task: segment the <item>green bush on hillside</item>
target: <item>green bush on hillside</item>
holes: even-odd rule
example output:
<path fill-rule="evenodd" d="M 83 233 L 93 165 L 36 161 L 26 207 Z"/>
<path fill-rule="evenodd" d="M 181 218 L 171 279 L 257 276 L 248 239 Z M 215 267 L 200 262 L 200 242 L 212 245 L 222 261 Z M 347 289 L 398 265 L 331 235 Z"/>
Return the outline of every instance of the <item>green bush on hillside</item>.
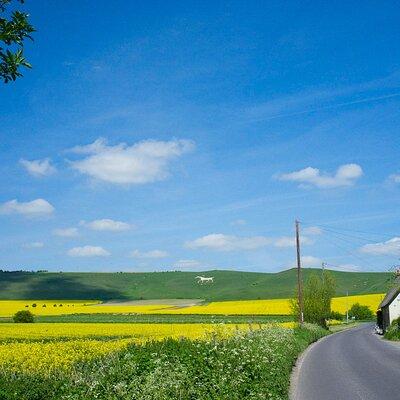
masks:
<path fill-rule="evenodd" d="M 13 319 L 14 322 L 17 323 L 33 323 L 34 321 L 34 316 L 30 311 L 26 310 L 21 310 L 14 314 Z"/>

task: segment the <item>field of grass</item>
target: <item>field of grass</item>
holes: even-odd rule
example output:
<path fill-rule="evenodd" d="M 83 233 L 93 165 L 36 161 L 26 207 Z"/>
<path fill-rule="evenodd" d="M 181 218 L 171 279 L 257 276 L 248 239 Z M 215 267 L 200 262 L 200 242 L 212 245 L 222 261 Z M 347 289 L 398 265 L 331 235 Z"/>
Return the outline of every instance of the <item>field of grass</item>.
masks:
<path fill-rule="evenodd" d="M 18 272 L 0 272 L 0 299 L 97 299 L 101 300 L 118 299 L 124 300 L 153 299 L 161 298 L 165 299 L 190 298 L 202 299 L 210 301 L 268 299 L 288 298 L 292 296 L 296 285 L 296 270 L 291 269 L 277 273 L 261 273 L 230 271 L 212 271 L 202 272 L 201 275 L 214 276 L 214 284 L 199 285 L 194 277 L 200 273 L 192 272 L 117 273 L 40 273 Z M 331 271 L 337 283 L 337 296 L 343 296 L 348 291 L 350 295 L 376 293 L 385 293 L 392 277 L 391 273 L 381 273 L 347 272 Z M 322 273 L 318 270 L 305 268 L 303 272 L 304 280 L 312 273 Z"/>
<path fill-rule="evenodd" d="M 290 373 L 297 355 L 310 343 L 326 334 L 322 329 L 307 325 L 303 328 L 288 328 L 273 326 L 250 330 L 248 326 L 244 329 L 224 326 L 212 326 L 212 331 L 218 330 L 218 334 L 206 335 L 203 326 L 165 327 L 164 337 L 160 333 L 160 325 L 137 332 L 132 326 L 117 330 L 111 334 L 125 332 L 134 337 L 116 338 L 110 335 L 110 325 L 96 326 L 87 329 L 86 324 L 68 324 L 58 327 L 53 323 L 46 327 L 38 325 L 1 325 L 0 361 L 0 397 L 8 400 L 71 399 L 81 400 L 102 399 L 141 399 L 164 400 L 168 399 L 227 400 L 270 398 L 278 400 L 287 399 Z M 191 338 L 176 339 L 183 332 Z M 158 335 L 157 340 L 144 340 L 154 336 Z M 94 339 L 93 333 L 102 335 Z"/>
<path fill-rule="evenodd" d="M 288 315 L 290 312 L 289 299 L 270 299 L 268 300 L 251 300 L 235 301 L 213 302 L 201 305 L 183 307 L 166 304 L 126 305 L 122 303 L 118 305 L 101 305 L 97 302 L 92 300 L 80 301 L 71 302 L 67 300 L 47 301 L 43 300 L 9 301 L 0 301 L 0 317 L 10 317 L 20 310 L 25 309 L 29 310 L 37 316 L 50 316 L 74 314 L 140 314 L 163 315 L 281 315 Z M 368 305 L 372 311 L 376 310 L 384 295 L 382 294 L 370 294 L 366 295 L 348 296 L 334 298 L 332 302 L 332 310 L 344 313 L 348 307 L 357 302 L 364 305 Z"/>

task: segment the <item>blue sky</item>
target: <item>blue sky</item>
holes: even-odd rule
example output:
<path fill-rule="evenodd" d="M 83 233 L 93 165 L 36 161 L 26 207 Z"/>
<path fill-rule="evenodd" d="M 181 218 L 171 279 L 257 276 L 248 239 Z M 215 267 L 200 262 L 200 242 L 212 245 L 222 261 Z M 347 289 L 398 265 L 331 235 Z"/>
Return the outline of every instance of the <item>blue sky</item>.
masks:
<path fill-rule="evenodd" d="M 3 269 L 38 269 L 78 271 L 146 271 L 171 269 L 196 270 L 223 268 L 273 272 L 293 266 L 295 256 L 293 236 L 295 218 L 302 220 L 304 266 L 320 266 L 323 260 L 339 270 L 385 270 L 397 263 L 400 253 L 400 157 L 400 51 L 398 18 L 400 7 L 397 1 L 352 3 L 235 1 L 231 2 L 157 2 L 95 1 L 81 1 L 73 5 L 61 1 L 41 2 L 27 1 L 25 7 L 38 31 L 34 43 L 27 46 L 26 53 L 34 68 L 16 83 L 0 86 L 0 264 Z"/>

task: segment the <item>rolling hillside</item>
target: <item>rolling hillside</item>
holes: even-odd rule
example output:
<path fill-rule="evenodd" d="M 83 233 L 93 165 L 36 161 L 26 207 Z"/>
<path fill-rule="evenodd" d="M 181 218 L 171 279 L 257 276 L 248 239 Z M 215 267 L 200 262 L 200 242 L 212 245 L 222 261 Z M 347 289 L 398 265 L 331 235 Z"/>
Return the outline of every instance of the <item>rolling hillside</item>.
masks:
<path fill-rule="evenodd" d="M 190 298 L 204 299 L 209 301 L 226 300 L 284 298 L 292 297 L 296 283 L 296 269 L 292 269 L 276 273 L 259 273 L 232 271 L 209 271 L 200 273 L 205 276 L 214 276 L 214 284 L 199 285 L 194 278 L 200 272 L 164 272 L 142 273 L 50 273 L 42 272 L 38 273 L 22 272 L 0 272 L 0 299 L 95 299 L 104 300 L 117 299 L 126 300 L 149 299 Z M 347 290 L 350 294 L 382 293 L 386 291 L 390 283 L 392 273 L 368 273 L 331 271 L 337 282 L 337 296 L 345 295 Z M 319 269 L 303 269 L 304 281 L 312 273 L 322 273 Z"/>

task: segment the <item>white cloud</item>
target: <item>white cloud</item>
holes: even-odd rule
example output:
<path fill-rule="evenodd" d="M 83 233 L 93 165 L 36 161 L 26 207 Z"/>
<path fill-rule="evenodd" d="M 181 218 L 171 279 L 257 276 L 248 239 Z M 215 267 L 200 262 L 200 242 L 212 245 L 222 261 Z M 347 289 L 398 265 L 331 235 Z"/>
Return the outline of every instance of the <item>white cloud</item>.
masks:
<path fill-rule="evenodd" d="M 27 216 L 40 216 L 52 214 L 54 211 L 54 207 L 50 203 L 43 199 L 38 199 L 28 202 L 20 202 L 15 199 L 4 203 L 0 207 L 0 213 L 7 214 L 21 214 Z"/>
<path fill-rule="evenodd" d="M 302 228 L 302 233 L 308 235 L 318 235 L 322 234 L 322 229 L 316 226 L 309 226 L 311 227 L 307 227 L 303 229 Z"/>
<path fill-rule="evenodd" d="M 314 186 L 320 188 L 330 188 L 354 185 L 355 181 L 362 176 L 363 172 L 361 167 L 357 164 L 346 164 L 339 167 L 333 175 L 323 173 L 317 168 L 308 167 L 298 171 L 279 175 L 278 178 L 283 181 L 291 181 L 300 183 L 300 187 L 305 187 Z"/>
<path fill-rule="evenodd" d="M 286 236 L 284 237 L 276 238 L 272 240 L 272 245 L 276 247 L 294 247 L 296 243 L 295 241 L 295 237 L 293 236 Z M 314 243 L 314 241 L 306 236 L 302 235 L 301 237 L 300 235 L 300 241 L 302 245 L 310 245 Z"/>
<path fill-rule="evenodd" d="M 33 160 L 31 161 L 23 159 L 20 160 L 20 164 L 26 169 L 28 173 L 36 177 L 48 176 L 56 172 L 56 168 L 55 167 L 51 165 L 51 160 L 48 158 L 41 160 Z"/>
<path fill-rule="evenodd" d="M 364 245 L 360 250 L 365 253 L 375 255 L 400 255 L 400 237 L 395 237 L 387 241 Z"/>
<path fill-rule="evenodd" d="M 204 269 L 208 268 L 208 266 L 196 260 L 190 259 L 182 259 L 173 264 L 173 268 L 176 269 L 195 270 Z"/>
<path fill-rule="evenodd" d="M 70 249 L 67 253 L 69 256 L 76 257 L 86 257 L 105 256 L 109 256 L 110 254 L 108 251 L 103 248 L 99 246 L 84 246 L 82 247 L 75 247 Z"/>
<path fill-rule="evenodd" d="M 115 232 L 120 231 L 124 231 L 128 230 L 132 228 L 132 225 L 129 224 L 125 222 L 112 220 L 113 219 L 98 219 L 100 220 L 96 220 L 89 222 L 81 221 L 80 224 L 92 230 L 99 231 L 111 231 Z"/>
<path fill-rule="evenodd" d="M 322 265 L 322 260 L 316 257 L 312 256 L 302 256 L 301 259 L 302 267 L 309 268 L 321 267 Z"/>
<path fill-rule="evenodd" d="M 338 271 L 353 272 L 357 272 L 362 270 L 362 267 L 352 264 L 343 264 L 336 266 L 328 265 L 328 269 L 330 269 Z"/>
<path fill-rule="evenodd" d="M 186 242 L 185 246 L 192 249 L 206 248 L 219 251 L 253 250 L 267 246 L 284 247 L 291 247 L 295 246 L 295 241 L 294 237 L 283 237 L 275 238 L 262 236 L 244 237 L 240 237 L 232 235 L 218 234 L 210 234 L 194 240 Z M 302 235 L 302 244 L 312 244 L 313 241 Z"/>
<path fill-rule="evenodd" d="M 301 263 L 303 268 L 318 268 L 322 266 L 322 261 L 319 257 L 305 255 L 301 257 Z M 295 259 L 290 265 L 291 268 L 293 268 L 297 267 L 297 262 Z"/>
<path fill-rule="evenodd" d="M 69 228 L 65 228 L 55 229 L 53 232 L 54 235 L 62 237 L 75 237 L 79 235 L 78 230 L 77 228 L 73 227 Z"/>
<path fill-rule="evenodd" d="M 93 143 L 86 146 L 78 146 L 70 150 L 78 154 L 85 154 L 87 157 L 71 163 L 72 167 L 80 172 L 98 180 L 118 184 L 141 184 L 163 180 L 169 176 L 169 171 L 168 169 L 170 161 L 190 151 L 194 148 L 194 142 L 187 140 L 178 140 L 164 141 L 148 140 L 139 142 L 131 146 L 124 143 L 109 147 L 104 139 L 98 139 Z"/>
<path fill-rule="evenodd" d="M 30 242 L 32 243 L 28 243 L 23 246 L 25 248 L 33 249 L 36 248 L 42 248 L 44 247 L 44 243 L 42 242 Z"/>
<path fill-rule="evenodd" d="M 249 237 L 239 237 L 231 235 L 219 234 L 210 234 L 200 238 L 190 241 L 185 244 L 186 247 L 194 249 L 201 248 L 207 248 L 219 251 L 249 250 L 267 246 L 267 245 L 271 244 L 271 239 L 266 237 L 261 236 Z"/>
<path fill-rule="evenodd" d="M 388 180 L 389 182 L 397 184 L 400 183 L 400 174 L 393 174 L 389 176 Z"/>
<path fill-rule="evenodd" d="M 168 253 L 166 251 L 158 250 L 153 250 L 146 252 L 142 252 L 136 249 L 137 250 L 132 251 L 130 254 L 131 257 L 140 258 L 152 258 L 156 259 L 168 257 Z"/>

